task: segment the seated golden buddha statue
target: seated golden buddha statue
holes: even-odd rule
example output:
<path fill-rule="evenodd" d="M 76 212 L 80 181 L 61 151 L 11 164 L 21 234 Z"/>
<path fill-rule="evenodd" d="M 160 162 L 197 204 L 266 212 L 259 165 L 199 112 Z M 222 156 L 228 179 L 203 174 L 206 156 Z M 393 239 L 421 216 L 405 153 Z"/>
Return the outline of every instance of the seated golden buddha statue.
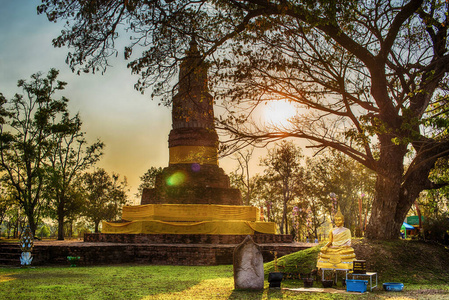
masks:
<path fill-rule="evenodd" d="M 349 229 L 344 227 L 344 218 L 338 206 L 338 210 L 334 217 L 335 227 L 329 232 L 329 241 L 326 245 L 322 247 L 318 257 L 317 266 L 318 269 L 324 268 L 337 269 L 343 269 L 347 270 L 353 268 L 353 262 L 356 256 L 355 255 L 354 250 L 351 246 L 351 233 Z"/>

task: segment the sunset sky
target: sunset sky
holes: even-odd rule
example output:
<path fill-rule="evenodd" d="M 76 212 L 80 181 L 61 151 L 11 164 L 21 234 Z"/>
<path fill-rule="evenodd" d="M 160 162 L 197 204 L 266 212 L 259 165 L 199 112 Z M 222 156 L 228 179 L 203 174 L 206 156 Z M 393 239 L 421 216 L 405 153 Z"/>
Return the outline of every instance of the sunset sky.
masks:
<path fill-rule="evenodd" d="M 88 139 L 92 142 L 99 138 L 106 143 L 105 155 L 97 167 L 103 167 L 109 172 L 115 172 L 127 177 L 131 190 L 131 199 L 139 183 L 139 178 L 150 166 L 165 167 L 168 163 L 168 134 L 171 128 L 171 115 L 169 109 L 150 99 L 151 90 L 143 96 L 132 88 L 137 79 L 126 67 L 126 63 L 121 56 L 111 61 L 113 67 L 109 68 L 105 75 L 74 75 L 65 63 L 67 48 L 55 49 L 51 44 L 51 40 L 56 37 L 62 28 L 62 23 L 50 23 L 44 15 L 37 15 L 36 8 L 40 1 L 22 0 L 0 0 L 0 90 L 7 99 L 11 99 L 16 92 L 22 93 L 17 86 L 18 79 L 29 79 L 32 74 L 39 72 L 46 74 L 51 67 L 60 70 L 59 80 L 68 82 L 66 89 L 60 93 L 70 99 L 69 109 L 72 114 L 79 112 L 83 121 L 83 129 L 87 134 Z"/>
<path fill-rule="evenodd" d="M 105 154 L 96 167 L 104 167 L 108 173 L 114 172 L 127 177 L 131 191 L 129 195 L 132 200 L 140 182 L 140 178 L 150 166 L 163 167 L 168 166 L 168 135 L 171 128 L 171 112 L 169 108 L 158 105 L 157 101 L 150 98 L 151 90 L 147 90 L 144 96 L 132 88 L 138 77 L 131 75 L 121 51 L 117 57 L 110 60 L 111 65 L 105 74 L 84 74 L 80 76 L 72 73 L 65 60 L 68 48 L 54 48 L 51 42 L 63 28 L 63 23 L 50 23 L 44 15 L 37 15 L 36 7 L 41 3 L 37 0 L 0 0 L 0 90 L 7 99 L 11 99 L 15 93 L 23 93 L 17 87 L 17 80 L 22 79 L 29 79 L 32 74 L 39 72 L 45 74 L 53 67 L 60 71 L 58 79 L 68 83 L 67 88 L 57 96 L 65 96 L 70 100 L 69 107 L 71 114 L 79 112 L 83 121 L 83 128 L 89 141 L 93 142 L 98 138 L 106 144 Z M 264 119 L 269 122 L 283 123 L 284 115 L 293 113 L 289 105 L 274 107 L 267 105 Z M 251 175 L 262 170 L 258 166 L 260 156 L 265 154 L 264 150 L 257 150 L 253 155 Z M 236 163 L 231 157 L 220 160 L 220 165 L 228 174 L 236 167 Z M 118 47 L 119 52 L 124 47 Z"/>

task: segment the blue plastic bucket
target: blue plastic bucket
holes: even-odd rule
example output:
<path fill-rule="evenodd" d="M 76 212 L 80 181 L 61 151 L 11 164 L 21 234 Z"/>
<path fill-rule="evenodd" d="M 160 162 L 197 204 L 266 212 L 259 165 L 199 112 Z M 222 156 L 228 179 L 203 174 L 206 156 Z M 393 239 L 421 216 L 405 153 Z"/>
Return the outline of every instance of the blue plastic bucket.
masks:
<path fill-rule="evenodd" d="M 362 293 L 366 292 L 367 288 L 368 282 L 367 280 L 363 280 L 347 279 L 346 282 L 346 291 L 349 292 L 358 292 Z"/>

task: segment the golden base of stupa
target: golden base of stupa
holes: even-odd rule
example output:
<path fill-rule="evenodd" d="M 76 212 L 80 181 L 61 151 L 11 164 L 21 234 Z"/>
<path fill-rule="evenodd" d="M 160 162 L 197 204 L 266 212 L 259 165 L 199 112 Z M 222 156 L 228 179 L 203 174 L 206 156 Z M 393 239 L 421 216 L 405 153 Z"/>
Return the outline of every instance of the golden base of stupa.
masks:
<path fill-rule="evenodd" d="M 258 208 L 250 206 L 217 205 L 201 204 L 147 204 L 149 205 L 129 206 L 123 208 L 122 218 L 125 222 L 118 223 L 108 222 L 102 222 L 102 232 L 113 234 L 207 234 L 230 235 L 251 235 L 257 233 L 276 234 L 275 222 L 264 222 L 260 221 L 260 213 Z"/>

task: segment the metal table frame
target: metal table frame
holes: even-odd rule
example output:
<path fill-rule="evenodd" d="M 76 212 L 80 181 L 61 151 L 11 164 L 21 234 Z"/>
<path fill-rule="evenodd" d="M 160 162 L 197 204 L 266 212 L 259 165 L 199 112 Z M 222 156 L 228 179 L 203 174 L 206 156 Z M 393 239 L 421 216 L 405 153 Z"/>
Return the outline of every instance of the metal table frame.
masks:
<path fill-rule="evenodd" d="M 344 271 L 346 274 L 346 279 L 348 274 L 348 272 L 351 270 L 347 269 L 343 269 L 327 268 L 321 268 L 322 274 L 322 279 L 324 282 L 324 277 L 325 271 L 330 271 L 328 270 L 334 271 Z M 335 272 L 335 282 L 337 282 L 337 273 Z"/>
<path fill-rule="evenodd" d="M 350 278 L 348 278 L 348 275 L 352 276 L 352 278 L 353 279 L 356 277 L 369 277 L 369 284 L 371 292 L 375 287 L 379 286 L 378 285 L 378 279 L 377 272 L 366 272 L 366 274 L 361 274 L 349 272 L 349 274 L 347 271 L 346 275 L 346 279 L 352 279 Z M 375 286 L 373 286 L 373 278 L 375 275 Z"/>

